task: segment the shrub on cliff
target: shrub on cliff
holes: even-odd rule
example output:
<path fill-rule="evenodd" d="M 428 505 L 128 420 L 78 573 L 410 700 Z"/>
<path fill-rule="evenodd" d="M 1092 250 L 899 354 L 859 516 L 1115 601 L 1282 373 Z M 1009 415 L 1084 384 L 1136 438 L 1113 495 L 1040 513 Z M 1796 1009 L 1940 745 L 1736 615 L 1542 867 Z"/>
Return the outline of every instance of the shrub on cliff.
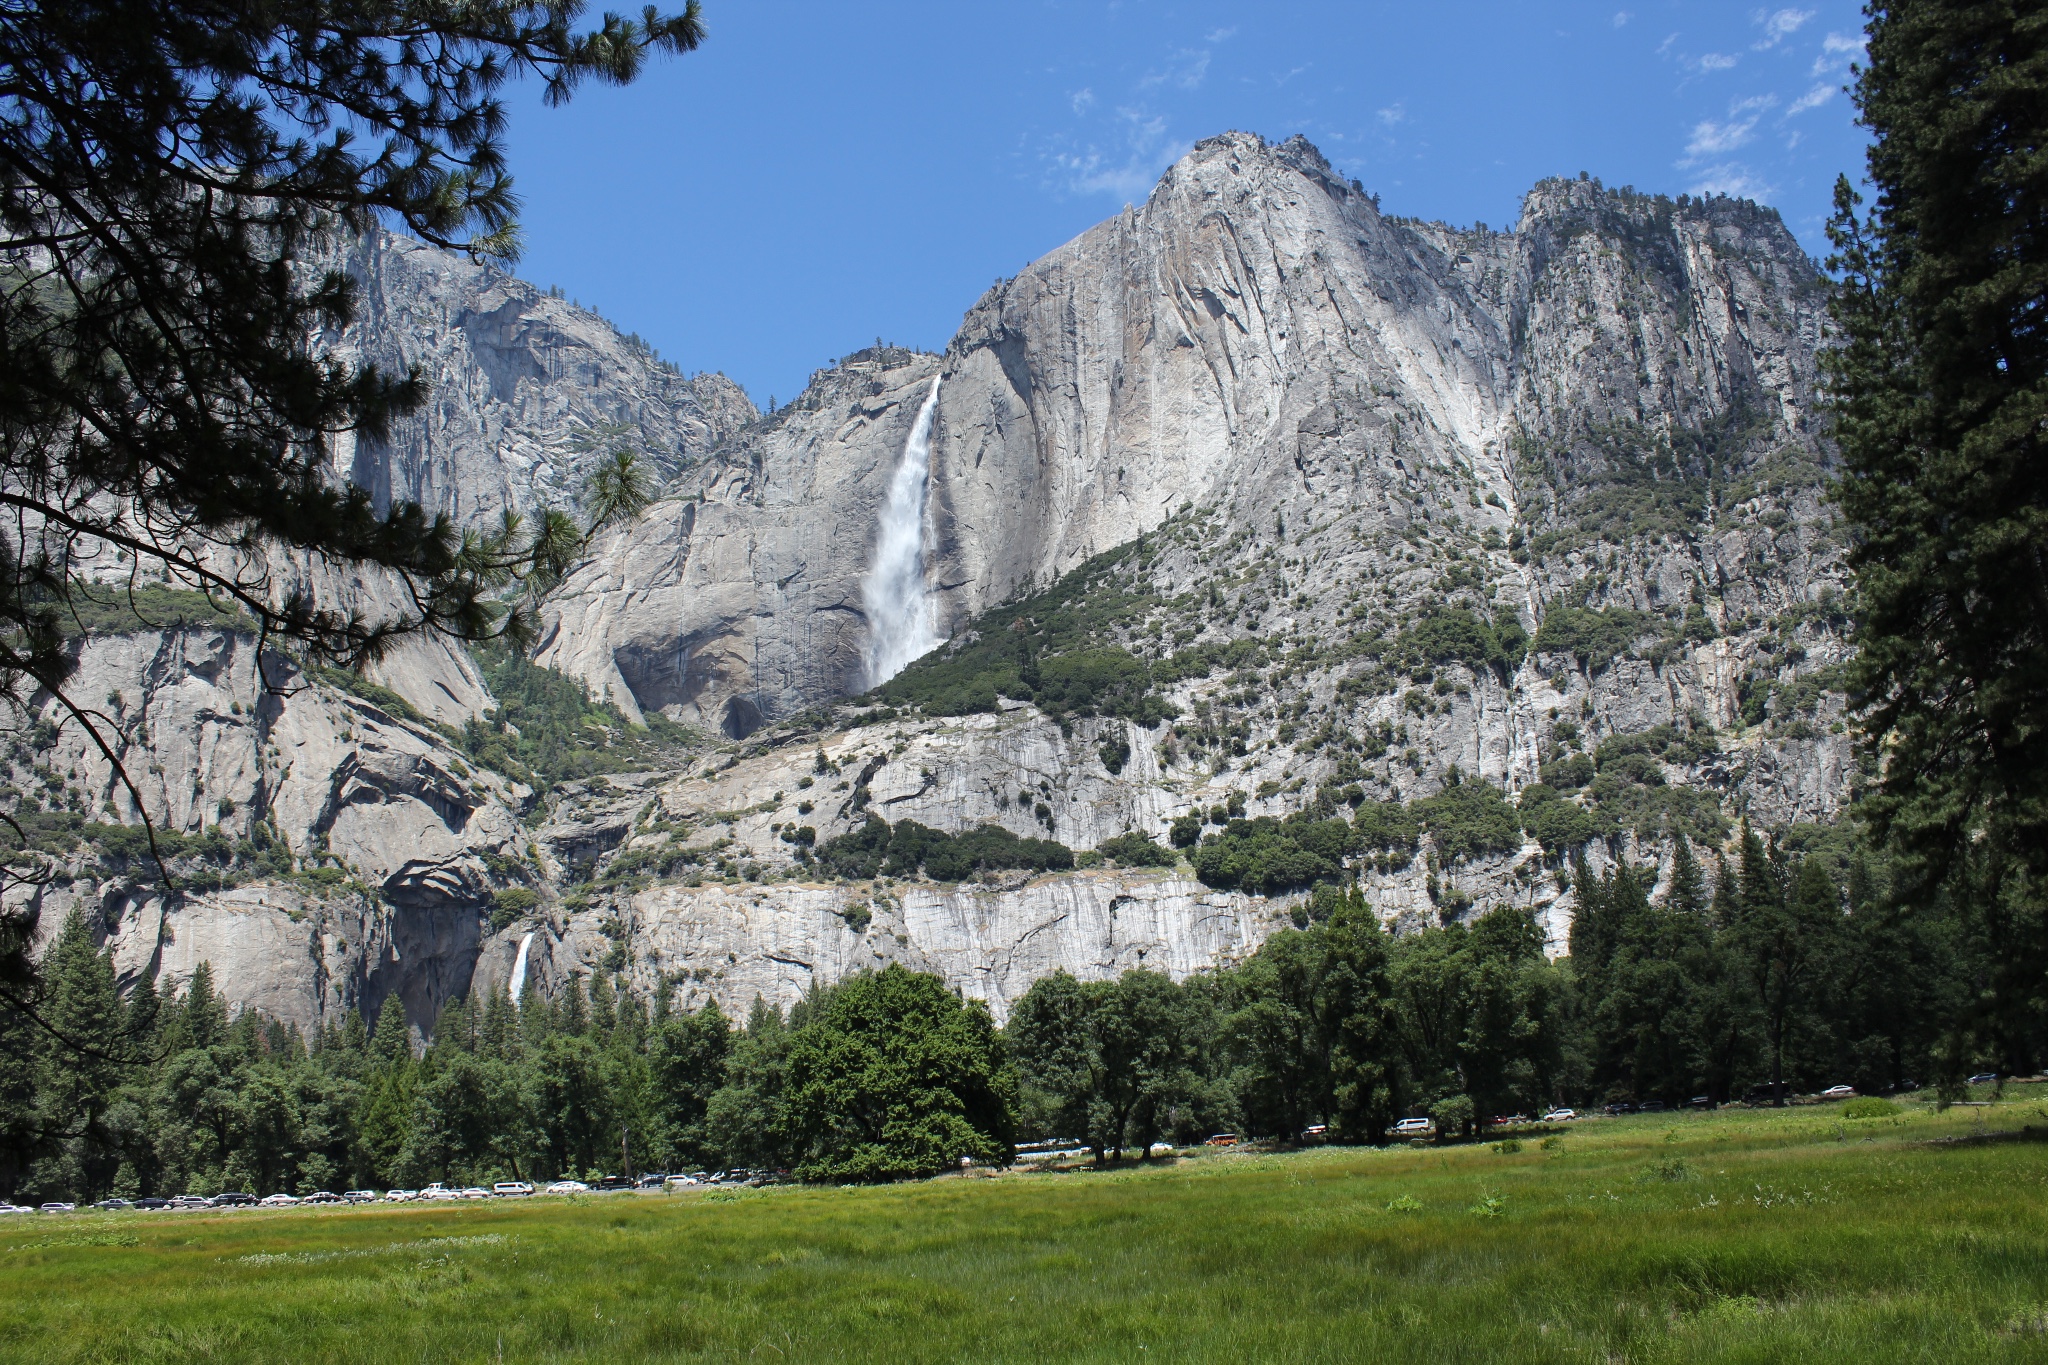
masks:
<path fill-rule="evenodd" d="M 872 814 L 862 828 L 818 845 L 816 857 L 827 873 L 849 879 L 868 879 L 879 875 L 914 876 L 920 872 L 936 881 L 962 881 L 982 871 L 1021 870 L 1048 871 L 1072 869 L 1075 855 L 1065 845 L 1049 839 L 1023 838 L 1000 826 L 985 824 L 953 836 L 908 819 L 892 825 Z"/>

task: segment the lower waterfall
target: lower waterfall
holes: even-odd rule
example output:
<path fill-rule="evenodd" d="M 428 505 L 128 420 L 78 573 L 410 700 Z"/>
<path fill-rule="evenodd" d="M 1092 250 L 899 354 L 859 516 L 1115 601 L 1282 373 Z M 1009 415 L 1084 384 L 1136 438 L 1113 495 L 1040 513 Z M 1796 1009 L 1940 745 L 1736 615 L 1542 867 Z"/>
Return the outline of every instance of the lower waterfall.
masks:
<path fill-rule="evenodd" d="M 519 1003 L 522 996 L 526 978 L 529 952 L 534 933 L 530 931 L 521 938 L 508 983 L 508 991 L 510 998 L 515 1005 Z"/>
<path fill-rule="evenodd" d="M 865 655 L 865 687 L 878 686 L 942 642 L 937 632 L 927 583 L 924 548 L 926 503 L 930 479 L 930 439 L 942 377 L 934 376 L 930 391 L 919 410 L 883 503 L 874 561 L 862 584 L 863 602 L 870 626 Z"/>

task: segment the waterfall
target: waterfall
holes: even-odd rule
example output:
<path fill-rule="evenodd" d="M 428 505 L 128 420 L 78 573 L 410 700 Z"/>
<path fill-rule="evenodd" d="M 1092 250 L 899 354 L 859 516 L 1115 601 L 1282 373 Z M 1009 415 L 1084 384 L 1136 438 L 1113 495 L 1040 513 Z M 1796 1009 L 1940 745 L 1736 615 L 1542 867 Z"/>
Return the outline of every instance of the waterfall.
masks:
<path fill-rule="evenodd" d="M 515 1006 L 520 1002 L 525 983 L 530 945 L 535 933 L 529 930 L 521 939 L 508 984 L 509 997 Z"/>
<path fill-rule="evenodd" d="M 942 377 L 935 375 L 928 395 L 921 406 L 888 489 L 882 512 L 873 564 L 861 587 L 869 625 L 865 686 L 878 686 L 942 642 L 936 631 L 927 583 L 924 552 L 925 512 L 930 476 L 930 438 Z"/>

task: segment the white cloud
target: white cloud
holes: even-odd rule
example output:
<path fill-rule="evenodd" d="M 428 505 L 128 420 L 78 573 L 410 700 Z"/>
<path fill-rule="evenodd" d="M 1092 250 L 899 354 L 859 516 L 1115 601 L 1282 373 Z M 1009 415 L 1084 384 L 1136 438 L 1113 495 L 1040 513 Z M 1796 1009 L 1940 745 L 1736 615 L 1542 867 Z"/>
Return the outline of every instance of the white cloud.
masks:
<path fill-rule="evenodd" d="M 1083 88 L 1072 95 L 1070 101 L 1073 111 L 1077 116 L 1084 115 L 1095 104 L 1095 96 L 1091 88 Z"/>
<path fill-rule="evenodd" d="M 1705 120 L 1695 125 L 1686 148 L 1688 160 L 1680 165 L 1687 165 L 1703 157 L 1719 156 L 1739 148 L 1751 140 L 1757 120 L 1754 115 L 1746 119 L 1731 119 L 1725 122 Z"/>
<path fill-rule="evenodd" d="M 1068 193 L 1080 195 L 1107 194 L 1128 202 L 1142 201 L 1164 170 L 1190 149 L 1191 143 L 1169 137 L 1167 119 L 1142 108 L 1120 107 L 1115 112 L 1116 123 L 1106 146 L 1092 142 L 1084 147 L 1054 153 L 1047 157 L 1054 185 Z"/>
<path fill-rule="evenodd" d="M 1815 16 L 1816 11 L 1786 8 L 1767 14 L 1759 12 L 1757 19 L 1764 27 L 1764 38 L 1755 45 L 1758 49 L 1766 49 L 1774 46 L 1795 32 Z"/>
<path fill-rule="evenodd" d="M 1405 103 L 1396 101 L 1393 105 L 1376 110 L 1377 117 L 1384 126 L 1393 127 L 1406 121 Z"/>
<path fill-rule="evenodd" d="M 1739 56 L 1719 53 L 1707 53 L 1697 61 L 1701 70 L 1706 71 L 1726 70 L 1735 66 L 1739 60 Z"/>
<path fill-rule="evenodd" d="M 1836 92 L 1836 87 L 1830 84 L 1822 84 L 1814 87 L 1796 100 L 1787 108 L 1785 117 L 1789 118 L 1818 107 L 1830 101 Z"/>
<path fill-rule="evenodd" d="M 1821 51 L 1814 62 L 1810 75 L 1820 76 L 1835 72 L 1845 71 L 1851 63 L 1862 57 L 1866 46 L 1866 39 L 1860 34 L 1847 36 L 1830 32 L 1823 41 Z"/>
<path fill-rule="evenodd" d="M 1655 50 L 1655 55 L 1663 56 L 1671 49 L 1680 35 L 1676 31 L 1666 37 Z"/>
<path fill-rule="evenodd" d="M 1615 13 L 1612 20 L 1613 27 L 1618 29 L 1625 26 L 1633 16 L 1631 12 L 1623 10 Z"/>
<path fill-rule="evenodd" d="M 1238 28 L 1234 27 L 1220 28 L 1212 31 L 1206 35 L 1204 41 L 1213 45 L 1227 41 L 1235 35 Z"/>
<path fill-rule="evenodd" d="M 1741 98 L 1730 102 L 1727 120 L 1703 120 L 1694 125 L 1686 148 L 1686 157 L 1677 164 L 1682 168 L 1693 165 L 1704 158 L 1722 156 L 1741 147 L 1752 140 L 1756 126 L 1763 113 L 1776 105 L 1776 96 L 1766 94 Z"/>
<path fill-rule="evenodd" d="M 1173 54 L 1166 69 L 1149 73 L 1138 82 L 1139 89 L 1152 89 L 1166 84 L 1185 90 L 1195 90 L 1203 84 L 1212 54 L 1206 49 L 1184 49 Z"/>
<path fill-rule="evenodd" d="M 1739 163 L 1729 162 L 1706 168 L 1692 186 L 1690 192 L 1697 195 L 1725 194 L 1733 197 L 1765 200 L 1772 194 L 1773 187 L 1757 178 L 1747 167 Z"/>

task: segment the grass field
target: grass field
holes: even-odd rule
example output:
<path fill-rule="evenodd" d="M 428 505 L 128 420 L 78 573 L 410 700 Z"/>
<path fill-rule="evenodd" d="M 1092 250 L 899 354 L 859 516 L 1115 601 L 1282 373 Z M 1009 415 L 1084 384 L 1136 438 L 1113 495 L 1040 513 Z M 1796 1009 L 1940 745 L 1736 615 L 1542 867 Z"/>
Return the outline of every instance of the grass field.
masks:
<path fill-rule="evenodd" d="M 2048 1361 L 2048 1141 L 2048 1096 L 2022 1092 L 1994 1106 L 1847 1121 L 1837 1106 L 1589 1121 L 1505 1153 L 1490 1146 L 1207 1155 L 1155 1169 L 948 1179 L 899 1187 L 635 1194 L 463 1205 L 16 1218 L 0 1225 L 0 1358 L 49 1361 L 929 1360 L 1295 1361 Z"/>

